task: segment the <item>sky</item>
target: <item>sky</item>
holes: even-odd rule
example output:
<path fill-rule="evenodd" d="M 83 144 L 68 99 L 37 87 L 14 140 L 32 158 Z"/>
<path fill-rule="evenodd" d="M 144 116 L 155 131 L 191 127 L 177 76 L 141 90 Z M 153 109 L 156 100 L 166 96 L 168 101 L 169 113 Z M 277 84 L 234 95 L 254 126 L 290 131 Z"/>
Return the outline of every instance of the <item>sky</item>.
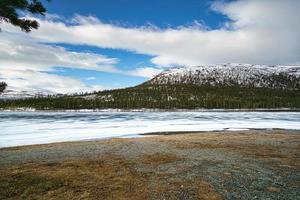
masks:
<path fill-rule="evenodd" d="M 52 0 L 51 2 L 43 1 L 47 11 L 46 16 L 38 16 L 21 13 L 25 17 L 34 19 L 39 22 L 40 28 L 29 33 L 24 33 L 18 28 L 6 23 L 0 22 L 0 81 L 8 82 L 8 88 L 18 91 L 24 91 L 48 93 L 65 93 L 84 92 L 133 86 L 148 80 L 163 71 L 171 67 L 210 64 L 231 63 L 300 65 L 300 0 L 294 0 L 170 0 L 75 0 Z"/>

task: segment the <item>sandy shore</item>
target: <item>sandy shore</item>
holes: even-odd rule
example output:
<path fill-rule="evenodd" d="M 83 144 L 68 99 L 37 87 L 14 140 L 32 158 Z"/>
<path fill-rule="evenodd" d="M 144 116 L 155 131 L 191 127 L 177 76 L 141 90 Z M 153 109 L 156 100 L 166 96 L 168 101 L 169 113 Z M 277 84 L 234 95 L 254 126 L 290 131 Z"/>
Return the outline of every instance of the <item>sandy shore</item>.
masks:
<path fill-rule="evenodd" d="M 185 134 L 163 135 L 152 137 L 124 139 L 112 139 L 97 141 L 75 142 L 39 145 L 0 149 L 0 199 L 300 199 L 300 131 L 277 131 L 254 131 L 195 133 Z"/>

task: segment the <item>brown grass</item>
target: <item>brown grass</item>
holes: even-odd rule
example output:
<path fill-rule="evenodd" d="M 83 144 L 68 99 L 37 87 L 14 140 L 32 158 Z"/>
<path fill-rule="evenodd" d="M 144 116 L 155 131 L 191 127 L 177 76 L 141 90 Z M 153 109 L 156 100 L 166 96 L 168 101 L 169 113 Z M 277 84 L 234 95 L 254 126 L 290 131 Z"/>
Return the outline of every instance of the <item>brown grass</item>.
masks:
<path fill-rule="evenodd" d="M 129 199 L 139 199 L 146 198 L 146 194 L 144 186 L 145 181 L 133 168 L 131 163 L 119 158 L 111 156 L 106 157 L 93 160 L 69 161 L 59 163 L 39 164 L 30 163 L 19 167 L 9 167 L 11 168 L 1 170 L 0 181 L 0 199 L 58 199 Z"/>
<path fill-rule="evenodd" d="M 270 164 L 271 161 L 276 167 L 281 166 L 295 168 L 300 168 L 300 146 L 296 146 L 292 147 L 284 143 L 293 142 L 299 142 L 299 136 L 297 136 L 286 134 L 264 134 L 260 135 L 256 134 L 234 135 L 230 134 L 228 135 L 222 134 L 216 135 L 213 138 L 210 134 L 209 136 L 204 135 L 200 136 L 197 140 L 192 138 L 194 135 L 180 138 L 180 140 L 172 140 L 171 143 L 175 148 L 180 149 L 222 149 L 240 153 L 260 159 L 264 160 Z M 264 140 L 272 141 L 268 143 L 256 144 L 255 141 L 266 141 Z M 280 143 L 280 145 L 276 145 L 276 143 Z"/>
<path fill-rule="evenodd" d="M 185 196 L 192 196 L 197 199 L 220 199 L 219 195 L 213 191 L 210 185 L 199 180 L 201 184 L 197 184 L 179 179 L 174 179 L 170 180 L 171 174 L 152 171 L 147 173 L 135 170 L 142 160 L 145 164 L 153 164 L 157 165 L 177 161 L 181 159 L 173 155 L 165 154 L 151 154 L 135 160 L 129 161 L 113 155 L 109 155 L 95 159 L 71 161 L 64 161 L 57 163 L 28 163 L 23 165 L 4 168 L 0 168 L 0 199 L 95 199 L 131 199 L 135 200 L 140 199 L 180 199 Z"/>
<path fill-rule="evenodd" d="M 208 183 L 199 178 L 195 175 L 190 179 L 184 177 L 190 174 L 191 169 L 187 168 L 183 169 L 178 169 L 176 173 L 169 171 L 158 170 L 156 167 L 163 166 L 169 164 L 175 165 L 181 162 L 187 161 L 175 154 L 169 153 L 154 153 L 141 155 L 135 159 L 128 160 L 116 155 L 101 155 L 101 157 L 78 160 L 74 160 L 46 163 L 30 163 L 19 165 L 15 165 L 8 167 L 0 167 L 0 199 L 86 199 L 114 199 L 118 200 L 129 199 L 137 200 L 140 199 L 190 199 L 188 198 L 207 200 L 209 199 L 216 200 L 222 199 L 222 196 L 215 191 Z M 113 139 L 104 141 L 77 143 L 66 143 L 34 146 L 6 149 L 1 151 L 31 151 L 42 148 L 63 148 L 67 145 L 77 145 L 102 144 L 109 145 L 115 143 L 121 143 L 125 141 L 128 143 L 146 140 L 165 143 L 171 147 L 175 147 L 178 151 L 186 149 L 211 150 L 216 150 L 228 151 L 242 156 L 260 159 L 267 162 L 268 166 L 283 167 L 293 167 L 299 169 L 300 165 L 299 154 L 299 135 L 283 134 L 228 134 L 202 133 L 200 134 L 190 134 L 184 135 L 162 136 L 150 138 L 128 139 Z M 270 187 L 265 189 L 272 193 L 281 192 L 279 188 Z M 231 176 L 231 173 L 226 171 L 223 175 L 225 178 Z M 206 164 L 215 161 L 208 160 Z M 239 169 L 239 166 L 234 166 L 234 169 Z"/>
<path fill-rule="evenodd" d="M 177 161 L 179 161 L 183 159 L 174 154 L 168 154 L 156 153 L 154 154 L 149 154 L 143 155 L 137 160 L 141 163 L 145 164 L 158 165 L 170 163 Z"/>
<path fill-rule="evenodd" d="M 275 187 L 269 187 L 266 189 L 270 192 L 280 192 L 280 189 Z"/>
<path fill-rule="evenodd" d="M 212 188 L 207 182 L 202 181 L 198 183 L 198 199 L 203 200 L 220 200 L 223 198 L 219 195 L 221 194 L 216 193 Z"/>

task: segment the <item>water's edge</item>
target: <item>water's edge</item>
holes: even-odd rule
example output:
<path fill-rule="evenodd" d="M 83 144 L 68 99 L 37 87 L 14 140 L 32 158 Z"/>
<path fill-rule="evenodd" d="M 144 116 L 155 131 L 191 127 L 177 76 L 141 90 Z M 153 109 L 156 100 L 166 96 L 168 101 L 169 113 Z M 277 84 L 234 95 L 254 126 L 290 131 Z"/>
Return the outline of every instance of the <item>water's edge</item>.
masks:
<path fill-rule="evenodd" d="M 203 131 L 172 131 L 156 132 L 152 132 L 139 134 L 137 135 L 144 136 L 150 136 L 169 135 L 179 135 L 184 134 L 203 133 L 213 133 L 232 132 L 241 132 L 245 133 L 253 131 L 266 131 L 270 132 L 278 131 L 282 131 L 294 133 L 300 133 L 300 130 L 298 129 L 287 129 L 273 128 L 275 129 L 269 128 L 263 128 L 259 129 L 255 128 L 250 128 L 246 129 L 246 128 L 244 129 L 225 129 L 221 130 Z"/>
<path fill-rule="evenodd" d="M 138 109 L 72 109 L 74 110 L 68 109 L 62 109 L 64 110 L 57 109 L 53 110 L 43 109 L 42 110 L 30 108 L 26 108 L 8 109 L 1 109 L 0 107 L 0 112 L 300 112 L 300 108 L 281 108 L 261 109 L 150 109 L 146 108 Z"/>
<path fill-rule="evenodd" d="M 280 131 L 281 135 L 284 130 L 284 133 L 288 134 L 295 133 L 300 134 L 300 130 L 296 129 L 253 129 L 233 130 L 229 130 L 224 129 L 224 130 L 203 131 L 174 131 L 154 132 L 144 133 L 133 135 L 125 135 L 112 137 L 98 138 L 94 138 L 77 140 L 63 141 L 59 142 L 55 142 L 36 144 L 18 145 L 14 146 L 2 147 L 0 145 L 0 150 L 4 150 L 14 148 L 34 147 L 47 145 L 64 144 L 72 143 L 89 142 L 96 142 L 103 141 L 115 138 L 143 138 L 148 137 L 167 136 L 174 135 L 191 134 L 212 133 L 230 133 L 247 134 L 255 132 L 266 131 L 263 133 L 270 133 L 274 134 L 275 131 Z"/>

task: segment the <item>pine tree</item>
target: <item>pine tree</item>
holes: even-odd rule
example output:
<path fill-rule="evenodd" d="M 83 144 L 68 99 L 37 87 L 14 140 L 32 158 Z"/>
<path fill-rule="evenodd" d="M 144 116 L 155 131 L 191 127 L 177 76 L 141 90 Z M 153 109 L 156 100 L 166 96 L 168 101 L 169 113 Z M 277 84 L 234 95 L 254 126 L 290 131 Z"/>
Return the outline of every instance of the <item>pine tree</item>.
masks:
<path fill-rule="evenodd" d="M 33 29 L 37 29 L 39 26 L 38 22 L 36 20 L 28 19 L 23 18 L 19 16 L 18 11 L 22 11 L 26 13 L 36 14 L 43 15 L 45 14 L 46 10 L 42 3 L 38 0 L 1 0 L 0 3 L 0 23 L 3 22 L 7 22 L 15 26 L 16 26 L 20 27 L 22 31 L 29 32 Z"/>
<path fill-rule="evenodd" d="M 0 82 L 0 94 L 6 89 L 7 85 L 5 82 Z"/>

